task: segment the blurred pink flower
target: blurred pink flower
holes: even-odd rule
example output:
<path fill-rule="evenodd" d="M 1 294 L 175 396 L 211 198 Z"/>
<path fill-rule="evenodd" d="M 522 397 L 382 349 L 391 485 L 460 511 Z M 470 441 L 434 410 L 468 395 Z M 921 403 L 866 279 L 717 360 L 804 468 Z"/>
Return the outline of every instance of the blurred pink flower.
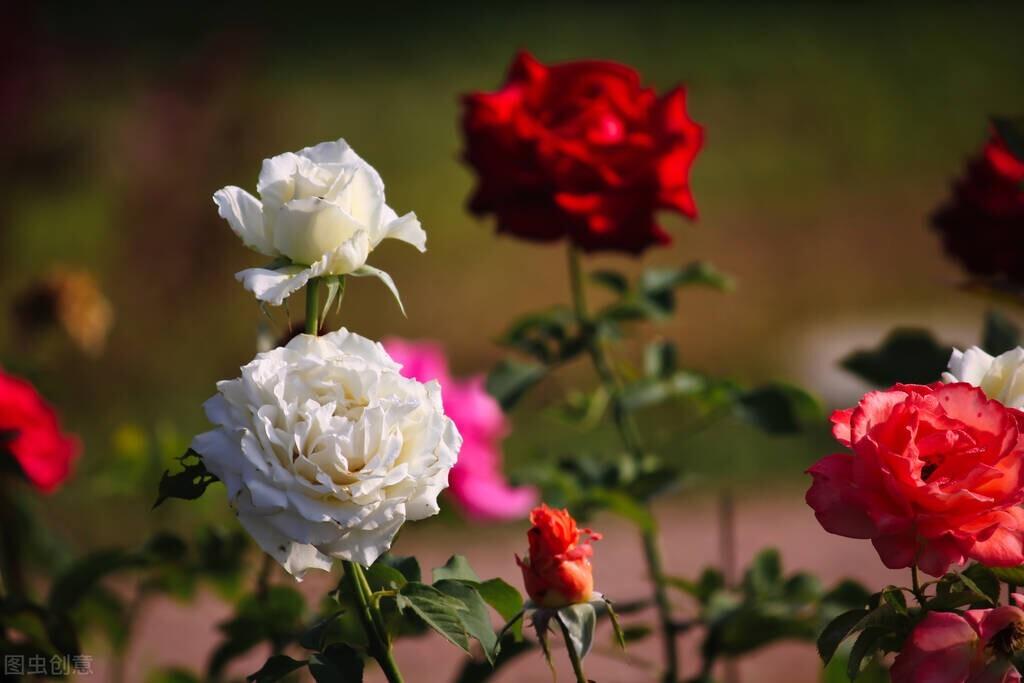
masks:
<path fill-rule="evenodd" d="M 440 346 L 427 342 L 411 342 L 389 338 L 383 343 L 389 355 L 402 366 L 402 375 L 422 382 L 437 380 L 442 388 L 442 398 L 445 412 L 455 423 L 464 439 L 457 464 L 450 474 L 450 493 L 468 517 L 479 521 L 517 519 L 526 516 L 537 501 L 537 491 L 531 487 L 510 487 L 502 472 L 500 442 L 508 432 L 508 425 L 499 405 L 485 390 L 483 376 L 478 375 L 462 379 L 453 378 L 449 373 L 447 360 Z"/>
<path fill-rule="evenodd" d="M 1010 660 L 1021 649 L 1024 632 L 1024 612 L 1018 606 L 1003 606 L 992 609 L 970 610 L 961 614 L 953 612 L 928 612 L 907 639 L 891 670 L 892 683 L 1020 683 L 1021 676 Z M 1014 602 L 1020 604 L 1021 596 L 1015 593 Z"/>

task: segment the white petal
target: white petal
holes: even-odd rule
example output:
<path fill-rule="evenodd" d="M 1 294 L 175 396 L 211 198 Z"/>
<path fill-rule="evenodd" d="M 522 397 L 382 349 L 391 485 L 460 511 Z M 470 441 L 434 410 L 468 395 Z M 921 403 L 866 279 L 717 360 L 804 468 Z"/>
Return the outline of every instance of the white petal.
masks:
<path fill-rule="evenodd" d="M 301 581 L 306 572 L 311 569 L 330 571 L 333 564 L 332 559 L 318 550 L 312 545 L 295 542 L 282 535 L 272 528 L 263 517 L 238 514 L 239 521 L 261 548 L 282 565 L 296 580 Z"/>
<path fill-rule="evenodd" d="M 294 197 L 295 177 L 298 161 L 298 156 L 290 152 L 267 159 L 263 162 L 257 186 L 257 191 L 265 204 L 276 209 Z"/>
<path fill-rule="evenodd" d="M 242 282 L 245 289 L 253 293 L 257 299 L 274 306 L 280 306 L 286 298 L 306 285 L 309 280 L 313 276 L 310 268 L 303 269 L 295 267 L 276 271 L 263 268 L 255 268 L 243 270 L 236 274 L 236 279 Z"/>
<path fill-rule="evenodd" d="M 414 212 L 410 212 L 401 217 L 394 220 L 387 224 L 384 228 L 384 238 L 390 238 L 400 240 L 410 244 L 422 252 L 426 252 L 426 242 L 427 236 Z"/>
<path fill-rule="evenodd" d="M 262 203 L 246 191 L 234 186 L 229 186 L 217 191 L 212 197 L 217 206 L 219 215 L 226 220 L 231 228 L 247 247 L 268 256 L 278 255 L 266 233 L 262 210 Z"/>

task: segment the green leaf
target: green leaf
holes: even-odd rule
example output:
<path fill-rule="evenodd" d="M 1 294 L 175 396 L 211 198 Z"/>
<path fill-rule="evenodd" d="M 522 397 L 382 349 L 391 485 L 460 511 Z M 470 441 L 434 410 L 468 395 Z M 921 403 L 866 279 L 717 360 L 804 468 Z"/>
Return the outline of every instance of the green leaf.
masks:
<path fill-rule="evenodd" d="M 421 583 L 408 583 L 397 596 L 396 601 L 398 608 L 403 612 L 410 610 L 426 623 L 430 627 L 448 640 L 468 653 L 469 649 L 469 638 L 458 613 L 466 608 L 462 603 L 432 587 Z"/>
<path fill-rule="evenodd" d="M 466 633 L 470 636 L 478 640 L 488 660 L 493 663 L 493 651 L 497 644 L 497 638 L 492 625 L 486 603 L 476 589 L 460 581 L 452 579 L 441 579 L 434 582 L 435 589 L 461 602 L 466 609 L 457 613 Z"/>
<path fill-rule="evenodd" d="M 48 602 L 51 610 L 68 612 L 103 579 L 113 573 L 127 569 L 145 566 L 145 559 L 137 555 L 115 549 L 113 550 L 102 550 L 86 556 L 69 567 L 57 577 L 51 587 Z"/>
<path fill-rule="evenodd" d="M 841 364 L 844 369 L 877 386 L 886 387 L 899 383 L 928 384 L 937 381 L 946 367 L 951 353 L 950 346 L 938 343 L 928 330 L 912 328 L 898 328 L 890 333 L 877 349 L 856 351 L 844 359 Z"/>
<path fill-rule="evenodd" d="M 316 683 L 359 683 L 363 680 L 364 664 L 362 657 L 354 650 L 344 645 L 332 645 L 323 652 L 311 655 L 308 665 L 311 673 Z"/>
<path fill-rule="evenodd" d="M 398 569 L 378 561 L 365 572 L 366 579 L 372 591 L 374 592 L 382 590 L 398 590 L 408 582 L 406 577 Z"/>
<path fill-rule="evenodd" d="M 422 577 L 420 566 L 417 559 L 411 556 L 407 557 L 386 554 L 377 561 L 399 570 L 408 582 L 420 582 Z"/>
<path fill-rule="evenodd" d="M 364 265 L 348 274 L 355 277 L 374 277 L 380 280 L 388 289 L 398 304 L 403 316 L 407 316 L 402 303 L 398 289 L 390 275 L 384 271 L 368 265 Z"/>
<path fill-rule="evenodd" d="M 878 642 L 885 633 L 884 629 L 870 628 L 864 630 L 858 637 L 851 650 L 847 666 L 847 675 L 852 682 L 857 679 L 861 670 L 861 665 L 864 658 L 875 653 L 878 647 Z"/>
<path fill-rule="evenodd" d="M 987 352 L 993 355 L 998 355 L 1015 348 L 1020 344 L 1020 328 L 1003 315 L 996 311 L 989 311 L 986 315 L 983 335 L 982 348 Z"/>
<path fill-rule="evenodd" d="M 168 470 L 164 472 L 159 484 L 157 501 L 153 504 L 153 509 L 159 507 L 166 499 L 173 498 L 187 500 L 193 500 L 202 496 L 208 486 L 219 479 L 207 470 L 200 455 L 190 448 L 178 459 L 182 466 L 182 470 L 173 474 Z"/>
<path fill-rule="evenodd" d="M 740 394 L 735 405 L 739 416 L 768 433 L 777 434 L 790 434 L 802 431 L 805 427 L 818 421 L 822 413 L 817 402 L 810 394 L 794 386 L 783 384 L 771 384 Z"/>
<path fill-rule="evenodd" d="M 586 505 L 607 509 L 634 523 L 640 529 L 646 531 L 654 530 L 655 521 L 652 515 L 645 507 L 629 496 L 619 492 L 605 489 L 595 489 L 586 493 Z"/>
<path fill-rule="evenodd" d="M 881 600 L 888 604 L 899 614 L 904 615 L 908 614 L 906 599 L 902 589 L 894 586 L 887 586 L 881 593 Z"/>
<path fill-rule="evenodd" d="M 306 666 L 307 662 L 303 660 L 297 660 L 285 655 L 278 654 L 270 657 L 259 671 L 249 676 L 245 679 L 251 683 L 275 683 L 290 674 Z"/>
<path fill-rule="evenodd" d="M 960 582 L 969 589 L 987 596 L 989 604 L 996 604 L 1001 596 L 1001 585 L 998 578 L 992 570 L 981 564 L 975 563 L 968 567 L 960 573 Z"/>
<path fill-rule="evenodd" d="M 504 346 L 518 350 L 533 357 L 542 364 L 568 360 L 585 350 L 585 340 L 576 331 L 578 327 L 576 316 L 572 310 L 564 306 L 560 306 L 548 310 L 530 314 L 516 320 L 498 341 Z"/>
<path fill-rule="evenodd" d="M 498 612 L 501 617 L 507 621 L 511 619 L 523 609 L 523 600 L 518 590 L 500 578 L 494 578 L 476 585 L 477 590 L 485 601 Z"/>
<path fill-rule="evenodd" d="M 644 355 L 644 364 L 645 374 L 649 377 L 657 379 L 666 379 L 676 372 L 678 363 L 676 346 L 669 340 L 660 340 L 651 343 L 646 347 Z"/>
<path fill-rule="evenodd" d="M 600 285 L 617 294 L 623 294 L 627 292 L 629 288 L 628 280 L 625 276 L 618 272 L 609 270 L 598 270 L 590 272 L 589 276 L 593 282 Z"/>
<path fill-rule="evenodd" d="M 470 566 L 467 559 L 461 555 L 453 555 L 443 567 L 435 568 L 432 573 L 434 583 L 446 579 L 462 580 L 480 583 L 480 579 Z"/>
<path fill-rule="evenodd" d="M 818 637 L 817 642 L 818 653 L 825 664 L 829 663 L 839 646 L 868 613 L 863 609 L 855 609 L 842 613 L 829 623 Z"/>
<path fill-rule="evenodd" d="M 1024 585 L 1024 566 L 1016 567 L 993 567 L 989 569 L 999 580 L 1012 585 L 1020 586 Z"/>
<path fill-rule="evenodd" d="M 620 624 L 612 603 L 609 600 L 605 599 L 604 604 L 610 620 L 616 640 L 620 648 L 624 650 L 626 647 L 626 636 Z"/>
<path fill-rule="evenodd" d="M 332 304 L 337 301 L 337 310 L 340 310 L 342 300 L 344 295 L 345 287 L 345 275 L 337 275 L 335 276 L 325 276 L 320 279 L 325 283 L 327 288 L 327 295 L 324 302 L 320 316 L 322 322 L 330 312 Z"/>
<path fill-rule="evenodd" d="M 507 360 L 503 360 L 496 365 L 489 374 L 486 381 L 486 389 L 490 395 L 496 399 L 505 411 L 510 410 L 522 397 L 525 393 L 545 376 L 547 368 L 540 364 Z"/>
<path fill-rule="evenodd" d="M 534 649 L 534 645 L 528 641 L 515 639 L 509 635 L 500 642 L 498 652 L 492 664 L 488 661 L 481 661 L 473 658 L 467 661 L 456 679 L 455 683 L 482 683 L 492 678 L 496 672 L 508 663 L 522 654 Z"/>
<path fill-rule="evenodd" d="M 581 659 L 587 655 L 592 647 L 596 625 L 596 613 L 594 607 L 589 603 L 583 603 L 566 606 L 557 610 L 556 617 L 569 633 L 569 642 L 567 646 L 571 645 Z"/>
<path fill-rule="evenodd" d="M 723 291 L 731 290 L 734 286 L 732 279 L 708 263 L 697 261 L 680 268 L 648 268 L 641 277 L 640 287 L 644 291 L 649 293 L 665 291 L 682 286 L 695 285 L 705 285 Z"/>

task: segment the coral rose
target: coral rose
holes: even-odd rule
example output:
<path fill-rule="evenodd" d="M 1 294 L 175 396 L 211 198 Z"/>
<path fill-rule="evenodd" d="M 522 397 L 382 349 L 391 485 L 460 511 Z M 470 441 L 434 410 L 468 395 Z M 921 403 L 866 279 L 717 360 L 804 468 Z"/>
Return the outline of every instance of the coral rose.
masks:
<path fill-rule="evenodd" d="M 823 527 L 833 534 L 871 540 L 887 568 L 917 567 L 934 576 L 942 575 L 950 565 L 973 559 L 990 566 L 1015 566 L 1024 563 L 1024 512 L 1018 506 L 1024 498 L 1021 467 L 1024 463 L 1023 413 L 988 399 L 982 389 L 963 383 L 895 386 L 889 390 L 867 393 L 855 408 L 833 413 L 834 437 L 854 452 L 827 456 L 808 470 L 814 480 L 805 498 Z"/>
<path fill-rule="evenodd" d="M 437 381 L 441 386 L 444 411 L 453 421 L 464 439 L 457 463 L 450 474 L 449 494 L 469 518 L 481 521 L 516 519 L 523 518 L 536 503 L 537 493 L 533 487 L 510 487 L 502 472 L 500 442 L 508 432 L 507 421 L 498 404 L 485 390 L 482 375 L 457 380 L 450 375 L 447 361 L 441 348 L 431 343 L 414 343 L 396 339 L 384 341 L 385 349 L 394 361 L 402 365 L 402 375 L 422 382 Z"/>
<path fill-rule="evenodd" d="M 956 183 L 951 199 L 935 213 L 932 219 L 933 226 L 941 235 L 946 251 L 974 275 L 1013 285 L 1018 288 L 1024 287 L 1024 184 L 1024 159 L 1016 158 L 1002 138 L 994 133 L 980 155 L 969 163 L 965 176 Z"/>
<path fill-rule="evenodd" d="M 69 476 L 72 464 L 78 455 L 79 447 L 77 440 L 61 431 L 56 413 L 28 382 L 0 372 L 0 457 L 6 452 L 13 457 L 22 473 L 35 487 L 44 492 L 52 492 Z"/>
<path fill-rule="evenodd" d="M 929 612 L 914 629 L 894 663 L 891 672 L 892 683 L 1018 683 L 1022 678 L 1010 659 L 1024 644 L 1024 611 L 1015 606 L 1004 606 L 992 609 L 972 610 L 962 614 L 947 612 Z M 1019 602 L 1020 596 L 1015 594 L 1014 599 Z"/>
<path fill-rule="evenodd" d="M 624 65 L 600 61 L 580 61 L 548 66 L 522 51 L 514 60 L 503 88 L 493 93 L 473 93 L 464 97 L 465 160 L 478 172 L 478 184 L 469 206 L 476 215 L 496 214 L 499 230 L 528 240 L 549 241 L 566 238 L 586 251 L 610 250 L 640 253 L 650 246 L 667 244 L 671 239 L 654 219 L 655 210 L 666 209 L 694 218 L 697 212 L 689 181 L 689 169 L 702 144 L 702 130 L 686 113 L 686 92 L 680 86 L 659 97 L 650 89 L 641 86 L 638 72 Z"/>
<path fill-rule="evenodd" d="M 578 529 L 576 522 L 567 510 L 556 510 L 542 504 L 531 512 L 530 519 L 532 526 L 528 532 L 529 554 L 526 559 L 515 558 L 522 571 L 526 590 L 532 600 L 540 607 L 557 608 L 572 604 L 589 602 L 593 594 L 593 575 L 590 561 L 593 551 L 590 542 L 600 540 L 602 536 L 588 529 Z"/>

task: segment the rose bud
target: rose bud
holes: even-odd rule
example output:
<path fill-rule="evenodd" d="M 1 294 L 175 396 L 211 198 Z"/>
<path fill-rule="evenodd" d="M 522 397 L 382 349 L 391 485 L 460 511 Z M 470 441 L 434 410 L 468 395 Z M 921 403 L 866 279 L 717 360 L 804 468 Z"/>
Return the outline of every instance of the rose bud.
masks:
<path fill-rule="evenodd" d="M 556 510 L 542 504 L 530 513 L 531 527 L 527 534 L 529 543 L 529 556 L 525 559 L 515 558 L 522 571 L 526 590 L 531 599 L 539 606 L 549 608 L 558 608 L 572 604 L 590 602 L 593 592 L 593 580 L 592 567 L 589 559 L 593 552 L 590 542 L 600 540 L 601 535 L 588 529 L 578 529 L 577 524 L 567 510 Z"/>

